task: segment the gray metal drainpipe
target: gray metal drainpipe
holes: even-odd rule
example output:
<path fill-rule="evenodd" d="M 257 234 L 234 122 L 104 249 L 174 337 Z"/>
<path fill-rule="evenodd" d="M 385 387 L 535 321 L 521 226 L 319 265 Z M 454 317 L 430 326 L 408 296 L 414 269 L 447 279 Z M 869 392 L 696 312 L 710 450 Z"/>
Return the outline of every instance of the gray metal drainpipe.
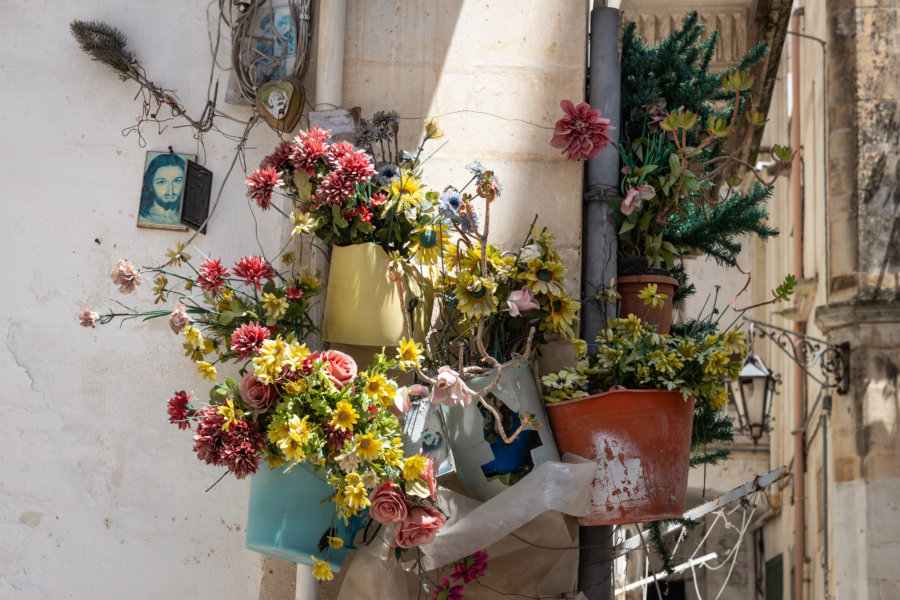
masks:
<path fill-rule="evenodd" d="M 607 146 L 597 157 L 586 161 L 582 242 L 582 297 L 585 301 L 581 313 L 581 337 L 592 344 L 603 324 L 609 309 L 604 303 L 586 301 L 595 297 L 599 289 L 616 276 L 617 260 L 617 231 L 610 217 L 610 208 L 605 199 L 618 194 L 619 168 L 619 154 L 613 146 Z M 609 118 L 616 129 L 610 132 L 610 137 L 617 142 L 620 123 L 620 95 L 621 77 L 618 53 L 619 23 L 619 11 L 615 8 L 595 6 L 591 12 L 589 67 L 590 75 L 589 102 L 593 108 L 600 109 L 604 117 Z M 613 595 L 613 571 L 612 566 L 613 526 L 580 527 L 579 588 L 589 600 L 610 600 Z"/>

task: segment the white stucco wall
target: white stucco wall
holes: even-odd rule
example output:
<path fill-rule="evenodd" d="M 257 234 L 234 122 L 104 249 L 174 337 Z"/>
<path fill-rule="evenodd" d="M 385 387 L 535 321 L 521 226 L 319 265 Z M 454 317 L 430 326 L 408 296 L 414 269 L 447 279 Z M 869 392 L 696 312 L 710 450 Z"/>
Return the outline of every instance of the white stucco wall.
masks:
<path fill-rule="evenodd" d="M 140 148 L 135 135 L 123 138 L 119 131 L 134 123 L 139 110 L 134 83 L 121 83 L 110 69 L 81 53 L 67 28 L 71 19 L 101 19 L 120 28 L 152 79 L 177 92 L 192 114 L 199 114 L 205 100 L 209 55 L 203 2 L 120 2 L 90 0 L 83 2 L 6 2 L 0 26 L 0 121 L 3 134 L 0 197 L 4 210 L 0 250 L 4 259 L 0 359 L 2 417 L 0 421 L 0 598 L 250 598 L 258 596 L 260 556 L 243 548 L 248 482 L 227 478 L 207 494 L 202 493 L 221 473 L 194 459 L 190 434 L 168 424 L 164 402 L 179 388 L 207 390 L 164 321 L 84 330 L 74 316 L 86 306 L 104 312 L 113 296 L 133 305 L 152 306 L 151 282 L 145 282 L 136 296 L 121 297 L 107 276 L 115 260 L 123 258 L 149 266 L 186 234 L 142 229 L 135 226 L 145 152 L 173 146 L 179 152 L 198 153 L 189 130 L 168 128 L 161 136 L 148 127 L 146 149 Z M 198 237 L 192 255 L 205 252 L 230 262 L 255 249 L 254 224 L 242 188 L 242 172 L 233 175 L 206 237 Z M 213 133 L 207 138 L 205 163 L 214 173 L 217 187 L 231 158 L 232 143 Z M 259 236 L 269 254 L 279 245 L 281 233 L 269 215 L 260 222 Z M 273 136 L 259 127 L 250 143 L 266 149 L 275 142 Z M 241 126 L 222 120 L 225 130 L 238 133 Z M 261 150 L 247 153 L 251 165 L 258 161 Z"/>
<path fill-rule="evenodd" d="M 186 234 L 136 228 L 135 222 L 146 149 L 200 154 L 200 161 L 214 172 L 214 193 L 231 161 L 233 144 L 213 132 L 207 136 L 204 155 L 187 129 L 145 130 L 147 148 L 120 134 L 140 113 L 136 83 L 122 83 L 107 66 L 88 60 L 67 30 L 71 19 L 101 19 L 121 29 L 152 80 L 176 91 L 192 115 L 199 114 L 205 101 L 209 56 L 204 2 L 86 0 L 79 3 L 7 3 L 0 26 L 0 90 L 3 139 L 0 196 L 5 212 L 0 240 L 6 289 L 2 297 L 0 428 L 0 598 L 257 598 L 262 557 L 243 548 L 248 483 L 227 477 L 208 493 L 202 493 L 221 473 L 193 458 L 190 435 L 168 424 L 164 403 L 176 389 L 207 390 L 164 321 L 81 329 L 75 317 L 85 306 L 104 313 L 116 297 L 134 306 L 153 306 L 149 280 L 135 296 L 120 296 L 107 277 L 119 257 L 150 266 Z M 364 115 L 385 108 L 415 117 L 469 108 L 553 127 L 560 99 L 583 100 L 585 2 L 526 2 L 515 10 L 459 0 L 451 3 L 348 3 L 344 105 L 362 105 Z M 521 240 L 535 210 L 547 215 L 541 223 L 553 227 L 577 291 L 580 238 L 580 166 L 566 162 L 547 143 L 551 130 L 473 113 L 458 113 L 442 121 L 450 143 L 429 168 L 428 182 L 437 187 L 462 179 L 465 164 L 475 159 L 496 170 L 506 189 L 491 229 L 503 246 Z M 284 235 L 273 214 L 263 216 L 257 231 L 244 192 L 239 164 L 209 225 L 209 236 L 198 238 L 189 253 L 222 257 L 225 264 L 257 249 L 255 234 L 269 255 L 279 249 Z M 276 137 L 260 126 L 248 144 L 247 162 L 251 167 L 276 144 Z M 240 133 L 240 124 L 219 120 L 226 132 Z M 421 124 L 405 122 L 407 144 Z M 241 119 L 248 113 L 220 103 L 220 107 Z"/>

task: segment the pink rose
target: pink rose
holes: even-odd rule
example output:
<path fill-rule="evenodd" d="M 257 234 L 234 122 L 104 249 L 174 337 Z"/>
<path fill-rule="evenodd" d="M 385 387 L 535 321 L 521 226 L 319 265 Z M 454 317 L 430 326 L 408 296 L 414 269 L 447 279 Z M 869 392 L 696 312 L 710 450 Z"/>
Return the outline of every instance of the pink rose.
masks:
<path fill-rule="evenodd" d="M 435 498 L 436 489 L 435 472 L 434 473 L 435 465 L 435 460 L 429 456 L 426 459 L 426 465 L 420 477 L 428 486 L 430 494 L 429 498 L 433 501 Z"/>
<path fill-rule="evenodd" d="M 437 533 L 446 523 L 446 518 L 441 512 L 427 507 L 415 506 L 409 510 L 408 518 L 397 526 L 391 546 L 396 547 L 408 548 L 426 545 L 433 541 Z"/>
<path fill-rule="evenodd" d="M 273 386 L 265 384 L 261 381 L 252 373 L 248 373 L 242 380 L 240 384 L 240 391 L 243 401 L 252 407 L 256 413 L 263 414 L 274 404 L 278 397 L 277 389 Z"/>
<path fill-rule="evenodd" d="M 325 361 L 325 366 L 327 375 L 335 384 L 340 389 L 351 383 L 356 379 L 358 372 L 357 365 L 352 357 L 342 352 L 335 350 L 328 350 L 321 354 L 321 358 Z"/>
<path fill-rule="evenodd" d="M 415 384 L 411 386 L 401 388 L 395 393 L 393 405 L 390 409 L 393 414 L 401 419 L 411 408 L 411 397 L 424 396 L 429 393 L 427 388 L 420 384 Z"/>
<path fill-rule="evenodd" d="M 369 496 L 371 517 L 376 521 L 386 525 L 401 522 L 407 519 L 408 515 L 408 505 L 410 504 L 405 495 L 396 485 L 389 481 L 372 491 Z"/>
<path fill-rule="evenodd" d="M 430 400 L 433 404 L 442 404 L 466 406 L 471 402 L 472 396 L 472 390 L 468 388 L 456 372 L 450 366 L 443 366 L 439 369 L 435 384 L 432 389 Z"/>
<path fill-rule="evenodd" d="M 655 189 L 650 184 L 647 184 L 631 188 L 627 192 L 621 206 L 621 212 L 625 215 L 631 215 L 635 209 L 640 207 L 643 200 L 648 200 L 652 198 L 656 195 Z"/>
<path fill-rule="evenodd" d="M 507 301 L 509 308 L 510 315 L 514 317 L 518 317 L 521 311 L 539 309 L 541 307 L 535 301 L 534 293 L 526 286 L 521 289 L 511 292 Z"/>

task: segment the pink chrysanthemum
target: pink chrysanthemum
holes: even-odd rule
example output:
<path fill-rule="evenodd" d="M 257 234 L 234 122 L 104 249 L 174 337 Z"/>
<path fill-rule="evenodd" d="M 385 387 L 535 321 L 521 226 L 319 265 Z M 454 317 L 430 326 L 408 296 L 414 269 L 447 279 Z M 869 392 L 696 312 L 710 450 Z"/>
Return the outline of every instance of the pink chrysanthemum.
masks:
<path fill-rule="evenodd" d="M 609 119 L 601 117 L 601 110 L 591 109 L 588 104 L 583 102 L 576 106 L 569 100 L 563 100 L 560 104 L 566 115 L 555 124 L 555 133 L 549 144 L 555 147 L 562 148 L 562 152 L 570 160 L 574 161 L 596 157 L 599 153 L 611 140 L 607 133 L 612 127 Z"/>
<path fill-rule="evenodd" d="M 85 309 L 82 313 L 79 314 L 79 321 L 81 326 L 86 327 L 95 327 L 95 323 L 99 320 L 100 316 L 97 312 L 93 312 L 89 309 Z"/>
<path fill-rule="evenodd" d="M 432 592 L 431 600 L 462 600 L 464 596 L 464 587 L 461 585 L 453 585 L 445 578 L 441 578 L 440 585 Z"/>
<path fill-rule="evenodd" d="M 315 194 L 312 198 L 312 207 L 317 208 L 325 205 L 338 206 L 342 204 L 344 200 L 348 198 L 355 193 L 356 186 L 356 182 L 346 177 L 342 171 L 334 171 L 325 178 L 319 186 Z"/>
<path fill-rule="evenodd" d="M 248 189 L 247 196 L 255 201 L 262 210 L 268 210 L 270 206 L 272 194 L 275 187 L 283 185 L 282 173 L 271 167 L 267 168 L 260 167 L 256 170 L 247 178 L 246 183 Z"/>
<path fill-rule="evenodd" d="M 289 299 L 300 299 L 303 295 L 303 291 L 298 287 L 287 287 L 285 290 L 285 297 Z"/>
<path fill-rule="evenodd" d="M 261 161 L 260 166 L 262 168 L 270 167 L 278 171 L 284 172 L 287 168 L 291 166 L 290 157 L 294 147 L 290 141 L 286 141 L 281 143 L 276 150 Z"/>
<path fill-rule="evenodd" d="M 386 194 L 382 193 L 377 193 L 372 196 L 371 201 L 372 205 L 377 207 L 383 205 L 387 202 L 388 198 Z"/>
<path fill-rule="evenodd" d="M 371 178 L 375 171 L 371 157 L 363 150 L 356 150 L 353 145 L 347 142 L 337 142 L 331 146 L 327 156 L 330 165 L 336 170 L 342 172 L 345 178 L 356 183 L 362 183 Z"/>
<path fill-rule="evenodd" d="M 251 322 L 243 325 L 234 332 L 231 337 L 231 349 L 238 354 L 241 361 L 246 360 L 248 356 L 256 354 L 262 345 L 264 341 L 270 337 L 271 331 L 266 327 L 262 326 L 257 322 Z"/>
<path fill-rule="evenodd" d="M 223 289 L 229 274 L 228 269 L 222 266 L 220 259 L 208 259 L 201 264 L 198 273 L 198 278 L 196 283 L 206 292 L 214 294 L 219 293 Z"/>
<path fill-rule="evenodd" d="M 175 393 L 175 396 L 169 399 L 167 411 L 170 423 L 176 424 L 179 429 L 191 429 L 191 424 L 189 418 L 194 415 L 196 411 L 189 404 L 191 398 L 194 392 L 187 393 L 183 390 Z"/>
<path fill-rule="evenodd" d="M 274 280 L 275 272 L 270 263 L 260 256 L 253 255 L 241 258 L 235 265 L 234 270 L 235 275 L 244 279 L 246 285 L 254 285 L 258 291 L 262 289 L 260 282 L 261 279 L 266 279 L 270 281 Z"/>
<path fill-rule="evenodd" d="M 331 130 L 323 130 L 316 126 L 305 132 L 301 131 L 293 140 L 289 161 L 296 171 L 304 170 L 310 177 L 315 174 L 316 161 L 325 155 L 330 146 L 325 142 L 331 134 Z"/>
<path fill-rule="evenodd" d="M 142 279 L 140 274 L 137 270 L 134 265 L 124 260 L 118 260 L 115 264 L 113 269 L 110 274 L 111 279 L 118 288 L 121 293 L 126 294 L 131 293 L 136 287 L 142 283 Z"/>

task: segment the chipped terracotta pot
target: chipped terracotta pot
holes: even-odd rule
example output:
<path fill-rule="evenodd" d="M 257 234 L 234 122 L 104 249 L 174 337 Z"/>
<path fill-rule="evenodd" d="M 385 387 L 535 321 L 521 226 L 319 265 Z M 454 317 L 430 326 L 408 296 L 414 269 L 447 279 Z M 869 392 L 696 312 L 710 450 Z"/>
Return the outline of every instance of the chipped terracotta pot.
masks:
<path fill-rule="evenodd" d="M 640 522 L 683 517 L 689 466 L 694 400 L 685 401 L 680 391 L 650 390 L 617 390 L 582 398 L 547 405 L 547 411 L 560 452 L 573 454 L 595 461 L 597 465 L 591 496 L 591 513 L 579 519 L 581 525 L 601 525 Z"/>

